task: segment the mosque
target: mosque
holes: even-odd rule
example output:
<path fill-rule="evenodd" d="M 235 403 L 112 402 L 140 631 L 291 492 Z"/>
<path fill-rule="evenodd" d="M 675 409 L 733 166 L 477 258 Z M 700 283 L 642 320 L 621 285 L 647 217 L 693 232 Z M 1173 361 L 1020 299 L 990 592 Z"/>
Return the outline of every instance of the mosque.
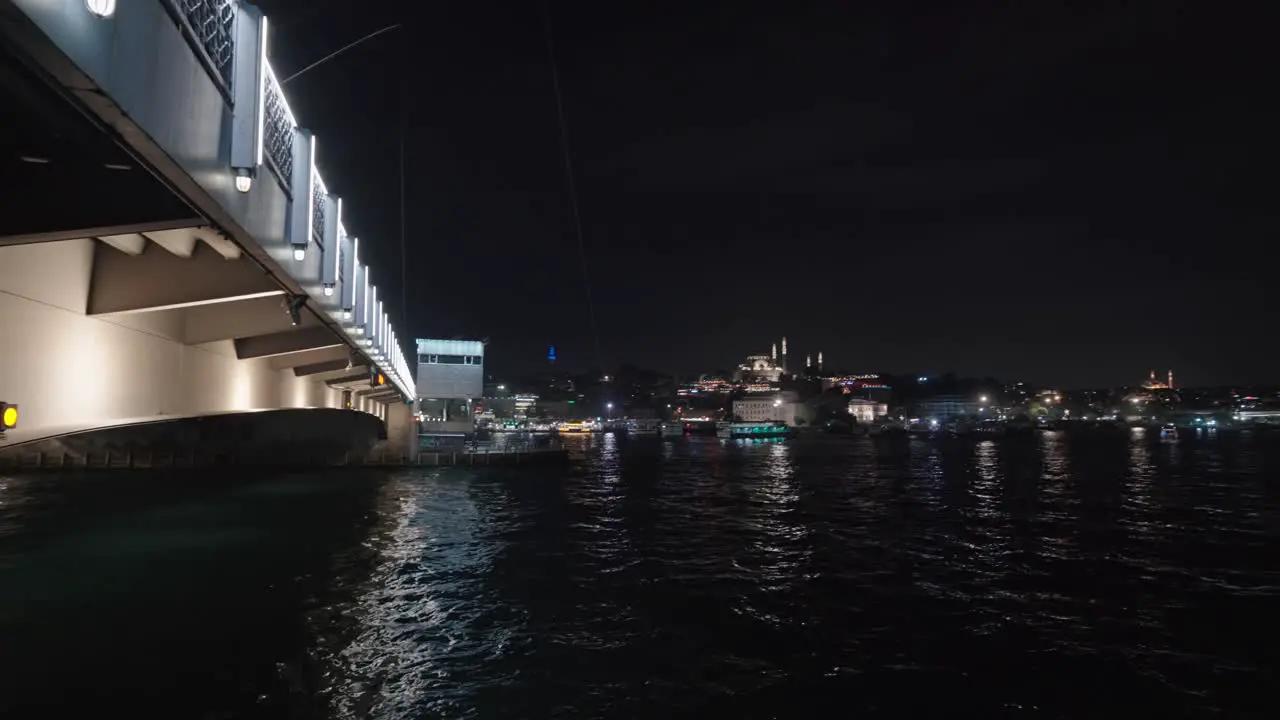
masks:
<path fill-rule="evenodd" d="M 747 357 L 734 372 L 734 381 L 740 383 L 776 383 L 789 373 L 787 339 L 783 337 L 780 344 L 780 353 L 778 342 L 772 345 L 770 355 L 752 355 Z M 823 362 L 823 355 L 819 351 L 817 368 L 821 369 Z M 806 360 L 806 368 L 813 365 L 811 355 Z"/>

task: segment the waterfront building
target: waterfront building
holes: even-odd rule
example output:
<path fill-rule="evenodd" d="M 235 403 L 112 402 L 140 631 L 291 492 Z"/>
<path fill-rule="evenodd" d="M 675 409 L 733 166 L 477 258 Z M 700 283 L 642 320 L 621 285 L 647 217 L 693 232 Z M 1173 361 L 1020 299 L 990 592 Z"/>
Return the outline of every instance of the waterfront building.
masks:
<path fill-rule="evenodd" d="M 416 386 L 420 411 L 425 430 L 437 432 L 469 432 L 472 427 L 472 404 L 475 399 L 483 397 L 484 381 L 483 363 L 484 345 L 483 341 L 432 339 L 417 339 L 418 366 Z"/>
<path fill-rule="evenodd" d="M 919 418 L 943 421 L 955 418 L 977 415 L 981 406 L 977 400 L 963 395 L 948 394 L 935 396 L 916 403 L 916 413 Z"/>
<path fill-rule="evenodd" d="M 848 413 L 859 423 L 872 423 L 878 418 L 888 415 L 888 403 L 862 398 L 854 398 L 848 401 Z"/>
<path fill-rule="evenodd" d="M 807 422 L 807 413 L 796 393 L 787 391 L 764 395 L 747 397 L 733 401 L 733 414 L 745 422 L 782 422 L 792 427 Z"/>

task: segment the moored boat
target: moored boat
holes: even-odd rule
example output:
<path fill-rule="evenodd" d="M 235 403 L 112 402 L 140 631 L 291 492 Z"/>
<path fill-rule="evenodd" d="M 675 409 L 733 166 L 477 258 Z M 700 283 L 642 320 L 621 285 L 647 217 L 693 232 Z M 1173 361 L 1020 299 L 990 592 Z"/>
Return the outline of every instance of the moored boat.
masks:
<path fill-rule="evenodd" d="M 767 438 L 786 437 L 791 434 L 791 430 L 786 424 L 779 422 L 726 422 L 717 425 L 717 436 L 724 438 L 736 439 L 743 438 Z"/>

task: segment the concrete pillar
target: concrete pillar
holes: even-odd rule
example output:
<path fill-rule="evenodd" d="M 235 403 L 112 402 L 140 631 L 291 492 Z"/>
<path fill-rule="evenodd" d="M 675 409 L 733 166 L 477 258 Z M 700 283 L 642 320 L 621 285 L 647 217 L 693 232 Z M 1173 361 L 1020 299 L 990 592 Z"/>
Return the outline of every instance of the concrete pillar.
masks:
<path fill-rule="evenodd" d="M 385 418 L 387 433 L 387 444 L 389 452 L 404 455 L 412 460 L 417 460 L 419 445 L 417 424 L 414 419 L 414 407 L 402 402 L 394 402 L 386 405 Z"/>

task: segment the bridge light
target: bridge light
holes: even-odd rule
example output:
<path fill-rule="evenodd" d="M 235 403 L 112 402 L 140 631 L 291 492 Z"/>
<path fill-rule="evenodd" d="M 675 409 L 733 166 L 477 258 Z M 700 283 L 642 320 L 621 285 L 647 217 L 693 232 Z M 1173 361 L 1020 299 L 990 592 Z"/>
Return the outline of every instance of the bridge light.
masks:
<path fill-rule="evenodd" d="M 252 186 L 252 177 L 247 168 L 239 168 L 236 170 L 235 185 L 236 190 L 241 193 L 248 193 Z"/>
<path fill-rule="evenodd" d="M 286 294 L 284 304 L 287 312 L 291 320 L 292 325 L 297 326 L 301 323 L 301 311 L 306 302 L 306 295 L 291 296 Z"/>
<path fill-rule="evenodd" d="M 116 0 L 85 0 L 86 7 L 91 14 L 100 18 L 109 18 L 114 15 L 116 7 Z"/>
<path fill-rule="evenodd" d="M 329 297 L 333 295 L 334 291 L 334 287 L 331 285 L 324 285 L 323 292 L 324 296 Z"/>
<path fill-rule="evenodd" d="M 0 402 L 0 433 L 6 430 L 15 428 L 18 424 L 19 420 L 19 405 Z"/>
<path fill-rule="evenodd" d="M 306 252 L 305 246 L 300 245 L 294 247 L 293 252 L 293 260 L 300 262 L 305 260 L 305 256 Z"/>

